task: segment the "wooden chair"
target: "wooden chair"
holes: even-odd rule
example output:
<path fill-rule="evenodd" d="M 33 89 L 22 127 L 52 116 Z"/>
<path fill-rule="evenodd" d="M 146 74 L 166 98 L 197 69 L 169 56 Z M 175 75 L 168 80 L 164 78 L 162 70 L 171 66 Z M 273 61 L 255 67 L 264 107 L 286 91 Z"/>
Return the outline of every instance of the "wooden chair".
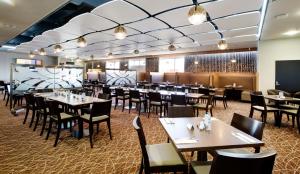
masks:
<path fill-rule="evenodd" d="M 61 130 L 61 128 L 62 124 L 66 125 L 64 127 L 65 129 L 68 122 L 70 123 L 70 132 L 72 132 L 72 122 L 79 118 L 78 115 L 73 115 L 65 113 L 60 113 L 59 104 L 57 101 L 50 101 L 48 102 L 50 119 L 49 126 L 46 138 L 46 140 L 48 140 L 52 127 L 53 122 L 56 122 L 57 128 L 56 138 L 55 140 L 54 147 L 58 146 L 57 145 Z"/>
<path fill-rule="evenodd" d="M 93 125 L 95 124 L 99 125 L 98 124 L 102 122 L 106 122 L 109 130 L 110 139 L 112 139 L 111 128 L 110 121 L 111 109 L 111 105 L 112 101 L 110 100 L 103 102 L 96 102 L 92 104 L 92 108 L 90 114 L 84 114 L 80 116 L 79 123 L 81 133 L 80 134 L 82 135 L 83 126 L 83 122 L 85 122 L 89 123 L 89 129 L 90 143 L 92 149 L 93 147 Z M 97 125 L 97 133 L 99 129 L 98 129 L 99 127 Z"/>
<path fill-rule="evenodd" d="M 282 114 L 284 114 L 291 115 L 292 117 L 292 122 L 294 128 L 295 117 L 296 119 L 296 121 L 298 129 L 299 135 L 300 133 L 300 120 L 299 122 L 300 118 L 300 107 L 299 105 L 297 110 L 291 109 L 282 109 L 280 113 L 280 120 L 282 116 Z"/>
<path fill-rule="evenodd" d="M 199 110 L 205 110 L 205 112 L 211 111 L 210 112 L 211 116 L 213 116 L 212 109 L 213 105 L 212 107 L 213 95 L 209 95 L 206 103 L 198 103 L 194 105 L 193 106 L 193 107 L 196 111 L 197 118 L 199 114 Z"/>
<path fill-rule="evenodd" d="M 138 134 L 140 146 L 141 147 L 142 155 L 141 164 L 139 172 L 140 174 L 144 171 L 145 174 L 155 173 L 166 172 L 182 172 L 187 173 L 187 166 L 185 161 L 181 154 L 179 154 L 171 143 L 155 144 L 151 145 L 147 145 L 146 139 L 144 134 L 142 125 L 139 117 L 137 116 L 136 116 L 133 121 L 133 125 Z"/>
<path fill-rule="evenodd" d="M 141 109 L 141 105 L 144 104 L 144 110 L 146 113 L 147 107 L 147 100 L 145 98 L 141 97 L 140 92 L 137 90 L 130 90 L 129 93 L 129 113 L 130 113 L 132 106 L 133 103 L 135 103 L 139 113 L 138 115 L 140 115 Z"/>
<path fill-rule="evenodd" d="M 171 106 L 176 105 L 183 105 L 183 106 L 187 105 L 187 100 L 185 95 L 171 94 Z"/>
<path fill-rule="evenodd" d="M 124 111 L 125 103 L 126 100 L 129 100 L 129 95 L 125 93 L 123 89 L 121 88 L 116 88 L 115 90 L 116 94 L 115 101 L 115 110 L 118 105 L 118 100 L 122 100 L 122 112 Z"/>
<path fill-rule="evenodd" d="M 194 111 L 192 106 L 169 106 L 168 109 L 168 117 L 172 118 L 181 117 L 194 117 L 195 115 L 194 116 Z"/>
<path fill-rule="evenodd" d="M 168 109 L 168 103 L 162 99 L 161 94 L 158 92 L 149 92 L 148 94 L 149 100 L 148 117 L 149 119 L 151 108 L 151 107 L 155 107 L 156 111 L 156 115 L 157 113 L 157 109 L 159 106 L 160 110 L 160 118 L 162 115 L 162 110 L 163 112 L 163 109 L 165 114 Z"/>
<path fill-rule="evenodd" d="M 253 116 L 254 110 L 262 112 L 261 113 L 262 120 L 265 124 L 266 123 L 267 117 L 267 113 L 272 112 L 270 113 L 274 113 L 275 119 L 276 120 L 278 120 L 279 114 L 279 109 L 267 106 L 265 102 L 264 96 L 259 93 L 252 93 L 250 94 L 251 98 L 251 108 L 249 116 L 251 119 Z M 258 94 L 260 95 L 257 95 Z"/>
<path fill-rule="evenodd" d="M 228 107 L 227 102 L 227 91 L 225 88 L 222 92 L 222 94 L 215 94 L 214 97 L 214 104 L 216 105 L 217 100 L 224 102 L 223 103 L 224 108 L 226 109 Z"/>
<path fill-rule="evenodd" d="M 24 96 L 25 96 L 26 104 L 25 108 L 26 108 L 25 118 L 24 119 L 23 124 L 25 124 L 30 110 L 32 111 L 32 115 L 30 123 L 30 124 L 29 128 L 30 127 L 32 126 L 36 111 L 35 106 L 35 102 L 34 95 L 31 93 L 25 93 Z"/>
<path fill-rule="evenodd" d="M 113 97 L 116 97 L 116 94 L 115 93 L 111 91 L 110 86 L 103 86 L 102 89 L 102 93 L 104 94 L 108 94 L 111 100 Z"/>
<path fill-rule="evenodd" d="M 275 159 L 276 155 L 276 151 L 272 150 L 259 153 L 245 154 L 233 153 L 220 151 L 216 151 L 216 156 L 214 156 L 213 161 L 204 163 L 198 162 L 192 162 L 191 165 L 194 173 L 199 174 L 272 174 Z"/>
<path fill-rule="evenodd" d="M 49 109 L 46 104 L 44 97 L 35 97 L 36 111 L 36 120 L 35 125 L 33 131 L 35 131 L 39 122 L 41 116 L 42 118 L 43 116 L 43 120 L 42 129 L 40 135 L 41 136 L 43 134 L 45 127 L 47 119 L 47 117 L 49 114 Z"/>

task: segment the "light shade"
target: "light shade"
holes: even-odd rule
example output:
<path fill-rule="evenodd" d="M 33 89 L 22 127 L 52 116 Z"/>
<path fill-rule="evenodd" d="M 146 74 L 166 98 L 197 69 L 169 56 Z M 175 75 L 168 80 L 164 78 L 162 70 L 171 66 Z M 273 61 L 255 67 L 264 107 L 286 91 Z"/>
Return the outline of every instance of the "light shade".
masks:
<path fill-rule="evenodd" d="M 193 7 L 189 10 L 188 15 L 188 19 L 190 23 L 194 25 L 198 25 L 202 24 L 206 19 L 207 21 L 206 11 L 202 6 L 198 5 L 197 5 Z"/>
<path fill-rule="evenodd" d="M 223 50 L 227 49 L 228 45 L 224 39 L 223 39 L 219 41 L 218 46 L 219 49 Z"/>
<path fill-rule="evenodd" d="M 122 26 L 121 25 L 117 27 L 114 32 L 115 33 L 115 37 L 120 40 L 124 39 L 127 35 L 127 33 L 126 29 Z"/>
<path fill-rule="evenodd" d="M 169 51 L 175 51 L 176 49 L 176 48 L 172 43 L 168 48 Z"/>
<path fill-rule="evenodd" d="M 62 51 L 62 47 L 59 45 L 55 45 L 54 47 L 54 51 L 57 53 L 61 52 Z"/>
<path fill-rule="evenodd" d="M 77 41 L 79 47 L 84 47 L 88 44 L 87 43 L 84 37 L 79 37 Z"/>
<path fill-rule="evenodd" d="M 41 48 L 39 51 L 39 54 L 43 56 L 44 55 L 46 55 L 46 53 L 44 49 L 45 48 Z"/>
<path fill-rule="evenodd" d="M 30 58 L 34 58 L 35 56 L 35 54 L 31 51 L 30 50 L 29 56 Z"/>

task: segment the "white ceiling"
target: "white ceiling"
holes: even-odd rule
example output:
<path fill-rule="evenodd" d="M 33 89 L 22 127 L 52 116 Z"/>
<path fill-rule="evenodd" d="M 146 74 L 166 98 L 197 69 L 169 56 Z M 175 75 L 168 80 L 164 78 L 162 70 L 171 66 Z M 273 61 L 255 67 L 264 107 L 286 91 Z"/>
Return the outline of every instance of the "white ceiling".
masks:
<path fill-rule="evenodd" d="M 33 0 L 28 1 L 24 0 L 1 0 L 0 3 L 0 45 L 4 43 L 10 39 L 13 38 L 35 23 L 42 19 L 44 17 L 49 14 L 68 1 L 69 0 L 53 0 L 49 1 Z"/>
<path fill-rule="evenodd" d="M 264 40 L 283 38 L 295 37 L 300 36 L 300 33 L 298 35 L 292 36 L 286 36 L 282 34 L 291 30 L 298 30 L 300 31 L 300 0 L 269 0 L 269 3 L 266 16 L 261 39 Z M 279 15 L 284 15 L 282 14 L 286 14 L 289 16 L 279 19 L 274 18 Z"/>
<path fill-rule="evenodd" d="M 24 43 L 18 46 L 16 51 L 28 53 L 37 49 L 46 47 L 47 54 L 56 56 L 81 57 L 89 57 L 93 54 L 97 58 L 101 58 L 106 56 L 110 51 L 114 54 L 123 54 L 121 56 L 133 56 L 134 49 L 140 49 L 140 55 L 153 54 L 160 51 L 161 54 L 168 53 L 167 49 L 169 44 L 174 43 L 177 48 L 176 52 L 189 51 L 213 50 L 217 49 L 217 44 L 221 37 L 220 33 L 224 35 L 224 38 L 229 42 L 229 49 L 256 47 L 257 41 L 258 27 L 260 22 L 261 16 L 260 10 L 262 7 L 263 0 L 218 0 L 214 1 L 202 0 L 197 1 L 202 4 L 209 14 L 212 21 L 204 23 L 198 26 L 194 26 L 188 23 L 187 14 L 192 5 L 192 0 L 115 0 L 97 7 L 93 11 L 75 17 L 62 27 L 50 31 L 44 32 L 41 36 L 37 36 L 30 42 Z M 122 40 L 117 40 L 114 36 L 114 28 L 123 23 L 129 36 Z M 76 38 L 84 34 L 89 46 L 83 48 L 78 48 L 76 44 Z M 54 52 L 53 48 L 55 43 L 59 43 L 63 47 L 64 51 L 58 54 Z M 214 28 L 213 22 L 218 27 L 218 31 Z M 73 40 L 69 42 L 65 41 Z"/>

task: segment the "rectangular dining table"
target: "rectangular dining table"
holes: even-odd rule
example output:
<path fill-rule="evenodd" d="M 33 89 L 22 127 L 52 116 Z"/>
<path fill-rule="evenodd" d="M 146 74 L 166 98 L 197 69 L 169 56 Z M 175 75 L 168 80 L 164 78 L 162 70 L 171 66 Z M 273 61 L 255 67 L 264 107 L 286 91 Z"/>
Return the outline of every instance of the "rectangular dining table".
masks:
<path fill-rule="evenodd" d="M 261 141 L 233 127 L 216 118 L 212 118 L 211 131 L 201 130 L 198 127 L 199 123 L 204 119 L 200 117 L 183 117 L 181 118 L 159 118 L 159 121 L 173 143 L 178 152 L 198 151 L 198 160 L 204 160 L 208 157 L 203 157 L 203 153 L 206 155 L 207 150 L 208 151 L 220 149 L 237 148 L 249 147 L 258 148 L 264 145 L 264 142 Z M 187 125 L 192 125 L 194 129 L 189 129 Z M 202 156 L 199 158 L 199 151 Z"/>

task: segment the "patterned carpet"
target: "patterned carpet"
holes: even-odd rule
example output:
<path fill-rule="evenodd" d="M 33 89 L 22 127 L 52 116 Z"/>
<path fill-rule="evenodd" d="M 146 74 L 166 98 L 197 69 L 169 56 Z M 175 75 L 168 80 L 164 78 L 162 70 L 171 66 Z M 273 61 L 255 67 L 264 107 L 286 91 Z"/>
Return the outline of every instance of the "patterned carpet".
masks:
<path fill-rule="evenodd" d="M 112 111 L 112 126 L 113 140 L 109 139 L 108 131 L 105 123 L 102 123 L 99 134 L 95 136 L 94 148 L 91 150 L 88 137 L 79 140 L 70 136 L 69 131 L 65 130 L 61 135 L 61 140 L 55 149 L 53 146 L 55 135 L 51 134 L 49 140 L 45 141 L 45 135 L 39 136 L 41 127 L 40 125 L 35 133 L 29 126 L 28 122 L 23 126 L 24 113 L 16 117 L 11 115 L 8 108 L 0 100 L 0 173 L 73 173 L 115 173 L 119 174 L 124 173 L 136 173 L 139 167 L 141 154 L 136 133 L 132 126 L 132 121 L 137 112 L 133 111 L 130 115 L 127 111 L 121 112 L 120 108 Z M 274 148 L 278 153 L 273 173 L 292 174 L 300 173 L 300 136 L 297 132 L 297 128 L 292 128 L 291 123 L 284 117 L 282 129 L 276 128 L 273 124 L 273 115 L 269 115 L 267 124 L 264 131 L 263 141 L 267 144 L 261 149 Z M 156 115 L 152 114 L 149 120 L 143 113 L 142 120 L 148 144 L 166 142 L 167 137 L 160 124 Z M 226 111 L 219 102 L 214 109 L 214 116 L 228 123 L 229 123 L 234 112 L 245 115 L 249 114 L 250 105 L 246 103 L 228 102 L 229 107 Z M 260 119 L 260 116 L 256 113 L 255 118 Z M 0 95 L 1 99 L 4 97 Z"/>

